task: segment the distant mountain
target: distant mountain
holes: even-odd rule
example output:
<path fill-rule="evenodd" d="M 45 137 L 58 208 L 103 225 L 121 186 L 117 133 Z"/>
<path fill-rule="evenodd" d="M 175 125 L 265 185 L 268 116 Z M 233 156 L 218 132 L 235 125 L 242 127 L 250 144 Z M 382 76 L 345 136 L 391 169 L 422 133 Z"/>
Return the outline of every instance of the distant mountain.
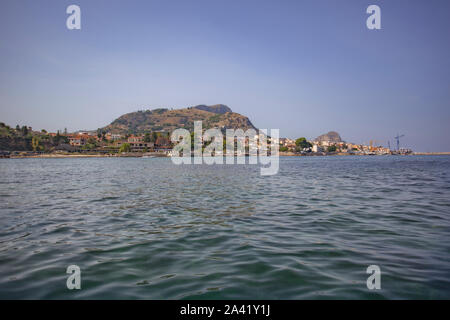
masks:
<path fill-rule="evenodd" d="M 224 129 L 235 129 L 242 128 L 244 131 L 250 128 L 257 130 L 247 117 L 233 112 L 228 106 L 219 104 L 210 106 L 202 105 L 180 109 L 168 109 L 164 108 L 134 112 L 125 114 L 121 116 L 105 127 L 99 129 L 107 132 L 125 134 L 139 134 L 147 132 L 159 131 L 170 132 L 178 128 L 184 128 L 192 131 L 194 126 L 194 121 L 202 121 L 203 125 L 203 129 L 215 128 Z"/>
<path fill-rule="evenodd" d="M 331 131 L 327 133 L 319 136 L 313 141 L 320 142 L 324 141 L 336 143 L 342 142 L 342 140 L 340 136 L 337 132 L 333 131 Z"/>

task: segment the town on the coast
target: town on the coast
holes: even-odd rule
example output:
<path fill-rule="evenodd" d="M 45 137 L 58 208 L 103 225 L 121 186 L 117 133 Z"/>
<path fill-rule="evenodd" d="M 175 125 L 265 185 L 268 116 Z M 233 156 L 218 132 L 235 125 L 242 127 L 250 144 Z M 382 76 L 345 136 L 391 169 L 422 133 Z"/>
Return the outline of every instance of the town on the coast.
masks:
<path fill-rule="evenodd" d="M 229 129 L 257 130 L 247 117 L 232 111 L 228 106 L 219 104 L 210 106 L 202 105 L 179 109 L 150 109 L 124 114 L 105 127 L 94 130 L 70 132 L 66 129 L 49 132 L 44 129 L 34 131 L 32 127 L 22 125 L 10 126 L 0 121 L 0 157 L 26 157 L 117 156 L 129 157 L 156 156 L 171 156 L 174 143 L 171 139 L 171 133 L 176 129 L 181 128 L 186 129 L 193 134 L 194 122 L 200 120 L 203 124 L 203 129 L 216 128 L 222 131 Z M 374 140 L 360 144 L 343 141 L 338 132 L 332 131 L 312 139 L 301 137 L 295 139 L 287 138 L 280 138 L 276 140 L 267 135 L 267 144 L 278 143 L 280 156 L 314 156 L 337 155 L 404 155 L 413 154 L 412 150 L 405 148 L 401 148 L 400 139 L 404 135 L 398 135 L 394 137 L 392 149 L 389 140 L 385 146 Z M 257 142 L 251 147 L 262 148 L 257 137 L 246 136 L 244 142 L 248 151 L 249 144 Z M 204 148 L 211 141 L 201 141 Z"/>
<path fill-rule="evenodd" d="M 14 141 L 18 142 L 16 149 L 10 147 L 6 149 L 3 144 L 0 153 L 3 157 L 47 156 L 133 156 L 137 157 L 144 156 L 171 156 L 174 144 L 170 139 L 170 133 L 164 132 L 150 132 L 143 134 L 119 134 L 99 132 L 100 133 L 82 131 L 72 133 L 62 132 L 33 131 L 31 127 L 20 127 L 12 128 L 0 122 L 1 139 L 4 140 L 7 135 Z M 390 155 L 394 154 L 405 155 L 413 153 L 410 149 L 402 148 L 395 150 L 380 145 L 376 145 L 372 142 L 368 145 L 343 142 L 337 132 L 330 132 L 310 141 L 303 137 L 297 139 L 279 138 L 279 149 L 280 155 L 285 156 L 354 155 Z M 248 136 L 244 139 L 248 144 Z M 270 136 L 267 143 L 271 143 Z"/>

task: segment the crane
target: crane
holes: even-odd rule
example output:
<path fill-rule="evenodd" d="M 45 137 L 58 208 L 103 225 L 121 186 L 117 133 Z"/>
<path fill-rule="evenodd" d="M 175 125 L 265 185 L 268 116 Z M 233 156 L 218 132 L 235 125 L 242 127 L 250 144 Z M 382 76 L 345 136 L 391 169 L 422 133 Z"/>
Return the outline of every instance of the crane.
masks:
<path fill-rule="evenodd" d="M 399 151 L 400 147 L 399 149 L 400 143 L 400 138 L 404 137 L 406 135 L 402 134 L 402 135 L 397 134 L 397 136 L 393 138 L 396 139 L 397 145 L 397 151 Z"/>

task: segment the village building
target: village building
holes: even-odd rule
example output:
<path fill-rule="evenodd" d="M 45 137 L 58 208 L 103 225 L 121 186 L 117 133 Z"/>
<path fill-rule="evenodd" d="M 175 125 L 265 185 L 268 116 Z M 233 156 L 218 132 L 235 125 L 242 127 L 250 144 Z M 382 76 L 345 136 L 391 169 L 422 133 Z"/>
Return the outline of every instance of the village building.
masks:
<path fill-rule="evenodd" d="M 312 148 L 312 152 L 316 152 L 315 153 L 319 152 L 323 152 L 323 150 L 318 144 L 314 144 Z"/>
<path fill-rule="evenodd" d="M 152 142 L 145 142 L 144 140 L 144 136 L 142 136 L 130 135 L 127 140 L 130 145 L 131 149 L 132 152 L 147 151 L 151 149 L 153 149 L 155 144 Z"/>
<path fill-rule="evenodd" d="M 69 144 L 73 146 L 82 146 L 86 145 L 89 138 L 93 138 L 92 137 L 86 134 L 70 134 L 72 135 L 67 135 L 67 137 L 69 140 Z"/>
<path fill-rule="evenodd" d="M 113 141 L 120 140 L 122 137 L 122 135 L 120 134 L 107 133 L 106 135 L 105 133 L 105 139 L 109 141 Z"/>

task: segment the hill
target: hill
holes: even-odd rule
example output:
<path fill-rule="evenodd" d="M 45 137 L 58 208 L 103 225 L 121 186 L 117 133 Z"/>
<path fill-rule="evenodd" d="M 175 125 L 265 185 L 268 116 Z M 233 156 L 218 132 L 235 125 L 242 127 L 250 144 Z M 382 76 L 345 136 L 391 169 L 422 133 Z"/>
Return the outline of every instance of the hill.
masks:
<path fill-rule="evenodd" d="M 203 129 L 216 128 L 223 129 L 236 129 L 240 128 L 244 130 L 251 128 L 257 130 L 247 117 L 234 112 L 228 107 L 224 105 L 214 105 L 212 106 L 200 105 L 198 106 L 179 109 L 168 109 L 164 108 L 127 113 L 121 116 L 105 127 L 99 129 L 105 132 L 124 134 L 139 134 L 156 131 L 163 132 L 170 132 L 178 128 L 184 128 L 193 131 L 194 121 L 203 121 Z"/>
<path fill-rule="evenodd" d="M 337 132 L 333 131 L 331 131 L 327 133 L 319 136 L 313 141 L 320 142 L 324 141 L 328 142 L 337 143 L 342 142 L 342 140 L 340 136 Z"/>

